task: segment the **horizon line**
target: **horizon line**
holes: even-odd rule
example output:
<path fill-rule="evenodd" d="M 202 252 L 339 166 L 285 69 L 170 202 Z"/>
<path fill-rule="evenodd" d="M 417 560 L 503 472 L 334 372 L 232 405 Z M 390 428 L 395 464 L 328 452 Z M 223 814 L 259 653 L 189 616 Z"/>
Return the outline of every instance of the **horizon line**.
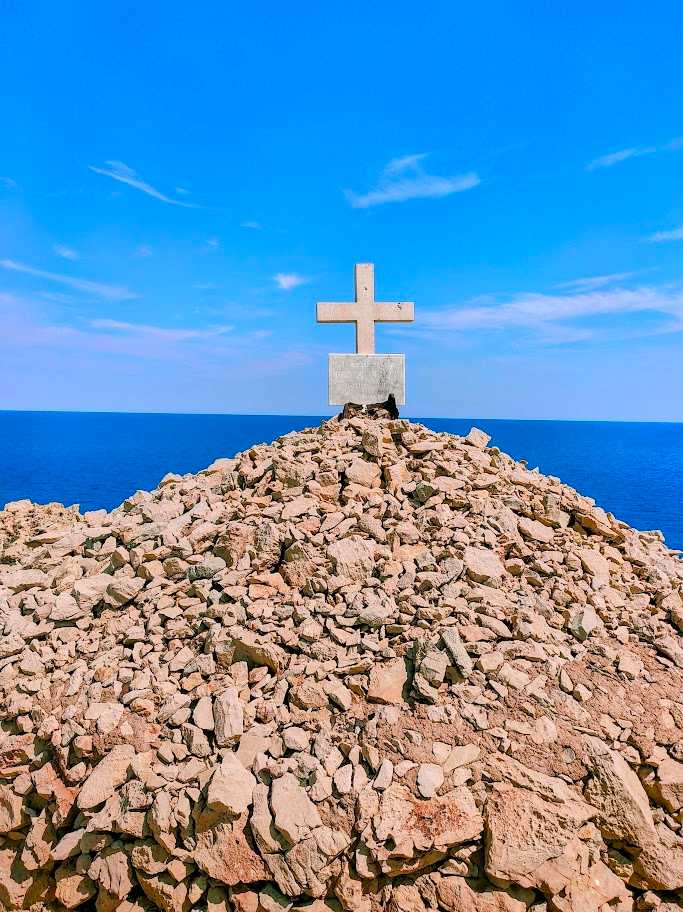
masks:
<path fill-rule="evenodd" d="M 18 409 L 0 408 L 0 414 L 47 414 L 96 415 L 194 417 L 218 417 L 301 418 L 309 418 L 313 420 L 328 420 L 341 413 L 336 411 L 330 414 L 321 414 L 278 412 L 189 412 L 104 410 L 74 409 Z M 640 418 L 636 419 L 618 418 L 527 418 L 471 416 L 417 415 L 404 415 L 399 416 L 398 421 L 402 419 L 417 422 L 429 420 L 448 421 L 479 421 L 547 423 L 636 424 L 683 424 L 683 419 Z"/>

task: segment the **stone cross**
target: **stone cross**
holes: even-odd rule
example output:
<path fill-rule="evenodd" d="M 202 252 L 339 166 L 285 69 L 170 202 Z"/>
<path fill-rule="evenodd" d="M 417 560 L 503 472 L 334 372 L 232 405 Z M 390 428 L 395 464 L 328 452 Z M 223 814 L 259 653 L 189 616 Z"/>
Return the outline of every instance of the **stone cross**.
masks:
<path fill-rule="evenodd" d="M 414 305 L 410 302 L 374 302 L 374 264 L 363 263 L 355 266 L 355 302 L 336 303 L 318 302 L 317 307 L 317 323 L 356 323 L 356 354 L 375 354 L 375 322 L 412 322 L 414 318 Z"/>
<path fill-rule="evenodd" d="M 321 302 L 317 304 L 317 322 L 322 323 L 356 323 L 356 354 L 329 354 L 328 363 L 329 405 L 343 405 L 349 402 L 364 405 L 386 401 L 391 393 L 399 406 L 405 404 L 405 360 L 403 354 L 375 354 L 375 322 L 412 322 L 414 318 L 414 304 L 409 302 L 375 302 L 374 297 L 374 264 L 355 264 L 355 301 L 340 303 Z"/>

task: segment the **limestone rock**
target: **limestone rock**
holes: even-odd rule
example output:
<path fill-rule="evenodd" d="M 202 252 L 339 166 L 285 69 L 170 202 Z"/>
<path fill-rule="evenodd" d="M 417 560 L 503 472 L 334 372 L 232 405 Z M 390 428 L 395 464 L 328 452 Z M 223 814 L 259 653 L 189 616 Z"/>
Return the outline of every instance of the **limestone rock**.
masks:
<path fill-rule="evenodd" d="M 196 845 L 192 852 L 192 858 L 199 868 L 211 877 L 230 886 L 253 883 L 266 879 L 267 873 L 261 856 L 251 848 L 241 825 L 231 825 L 227 823 L 220 823 L 214 827 L 202 831 L 197 834 Z"/>
<path fill-rule="evenodd" d="M 225 746 L 239 739 L 243 733 L 244 723 L 243 707 L 240 701 L 238 692 L 234 686 L 229 685 L 215 696 L 213 704 L 214 729 L 217 746 Z"/>
<path fill-rule="evenodd" d="M 293 844 L 297 843 L 307 836 L 312 830 L 322 825 L 322 821 L 315 806 L 293 775 L 286 772 L 283 776 L 274 780 L 271 787 L 270 800 L 275 827 Z"/>
<path fill-rule="evenodd" d="M 373 565 L 373 548 L 368 542 L 356 539 L 342 539 L 331 544 L 328 549 L 328 554 L 332 561 L 337 575 L 353 580 L 363 580 L 372 573 Z"/>
<path fill-rule="evenodd" d="M 498 582 L 504 574 L 505 569 L 498 555 L 492 550 L 469 546 L 465 549 L 463 558 L 468 576 L 476 582 L 490 584 Z"/>
<path fill-rule="evenodd" d="M 112 796 L 117 788 L 127 780 L 129 768 L 135 756 L 135 748 L 129 744 L 121 744 L 114 747 L 94 768 L 84 783 L 77 797 L 77 804 L 79 808 L 86 810 L 97 806 Z"/>
<path fill-rule="evenodd" d="M 256 778 L 241 763 L 234 754 L 228 754 L 216 768 L 208 786 L 207 797 L 207 807 L 212 810 L 223 812 L 233 816 L 239 816 L 252 805 L 252 794 L 256 784 Z"/>
<path fill-rule="evenodd" d="M 578 798 L 558 803 L 549 801 L 537 794 L 521 788 L 506 788 L 492 793 L 487 804 L 486 831 L 486 873 L 496 882 L 516 883 L 526 887 L 533 887 L 552 894 L 560 892 L 572 876 L 580 874 L 582 869 L 582 857 L 581 846 L 576 835 L 581 826 L 595 815 L 595 809 Z"/>
<path fill-rule="evenodd" d="M 367 699 L 372 703 L 393 704 L 400 704 L 403 700 L 403 689 L 407 681 L 407 671 L 405 661 L 401 659 L 394 659 L 389 662 L 376 665 L 372 668 L 369 678 Z"/>

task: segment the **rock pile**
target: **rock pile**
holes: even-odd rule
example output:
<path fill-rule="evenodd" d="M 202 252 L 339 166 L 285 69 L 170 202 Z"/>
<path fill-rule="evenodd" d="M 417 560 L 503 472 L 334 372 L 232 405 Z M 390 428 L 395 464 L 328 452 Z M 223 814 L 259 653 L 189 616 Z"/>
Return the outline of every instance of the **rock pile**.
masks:
<path fill-rule="evenodd" d="M 153 493 L 139 491 L 109 514 L 16 502 L 0 515 L 0 909 L 261 912 L 374 912 L 486 912 L 596 912 L 683 908 L 683 564 L 655 532 L 636 532 L 565 485 L 501 454 L 476 428 L 463 439 L 402 421 L 354 417 L 291 435 L 212 465 L 198 475 L 167 475 Z"/>

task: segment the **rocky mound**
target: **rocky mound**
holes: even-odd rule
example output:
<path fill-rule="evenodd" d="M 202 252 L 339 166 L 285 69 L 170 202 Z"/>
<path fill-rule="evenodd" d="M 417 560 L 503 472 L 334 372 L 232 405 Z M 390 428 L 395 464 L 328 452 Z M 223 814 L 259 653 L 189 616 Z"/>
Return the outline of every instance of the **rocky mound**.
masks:
<path fill-rule="evenodd" d="M 352 417 L 281 438 L 187 476 L 166 475 L 155 492 L 138 492 L 111 513 L 13 503 L 0 516 L 0 909 L 259 912 L 298 910 L 422 912 L 668 910 L 683 908 L 683 564 L 656 533 L 638 533 L 563 484 L 503 455 L 475 428 L 463 439 L 403 421 Z"/>

